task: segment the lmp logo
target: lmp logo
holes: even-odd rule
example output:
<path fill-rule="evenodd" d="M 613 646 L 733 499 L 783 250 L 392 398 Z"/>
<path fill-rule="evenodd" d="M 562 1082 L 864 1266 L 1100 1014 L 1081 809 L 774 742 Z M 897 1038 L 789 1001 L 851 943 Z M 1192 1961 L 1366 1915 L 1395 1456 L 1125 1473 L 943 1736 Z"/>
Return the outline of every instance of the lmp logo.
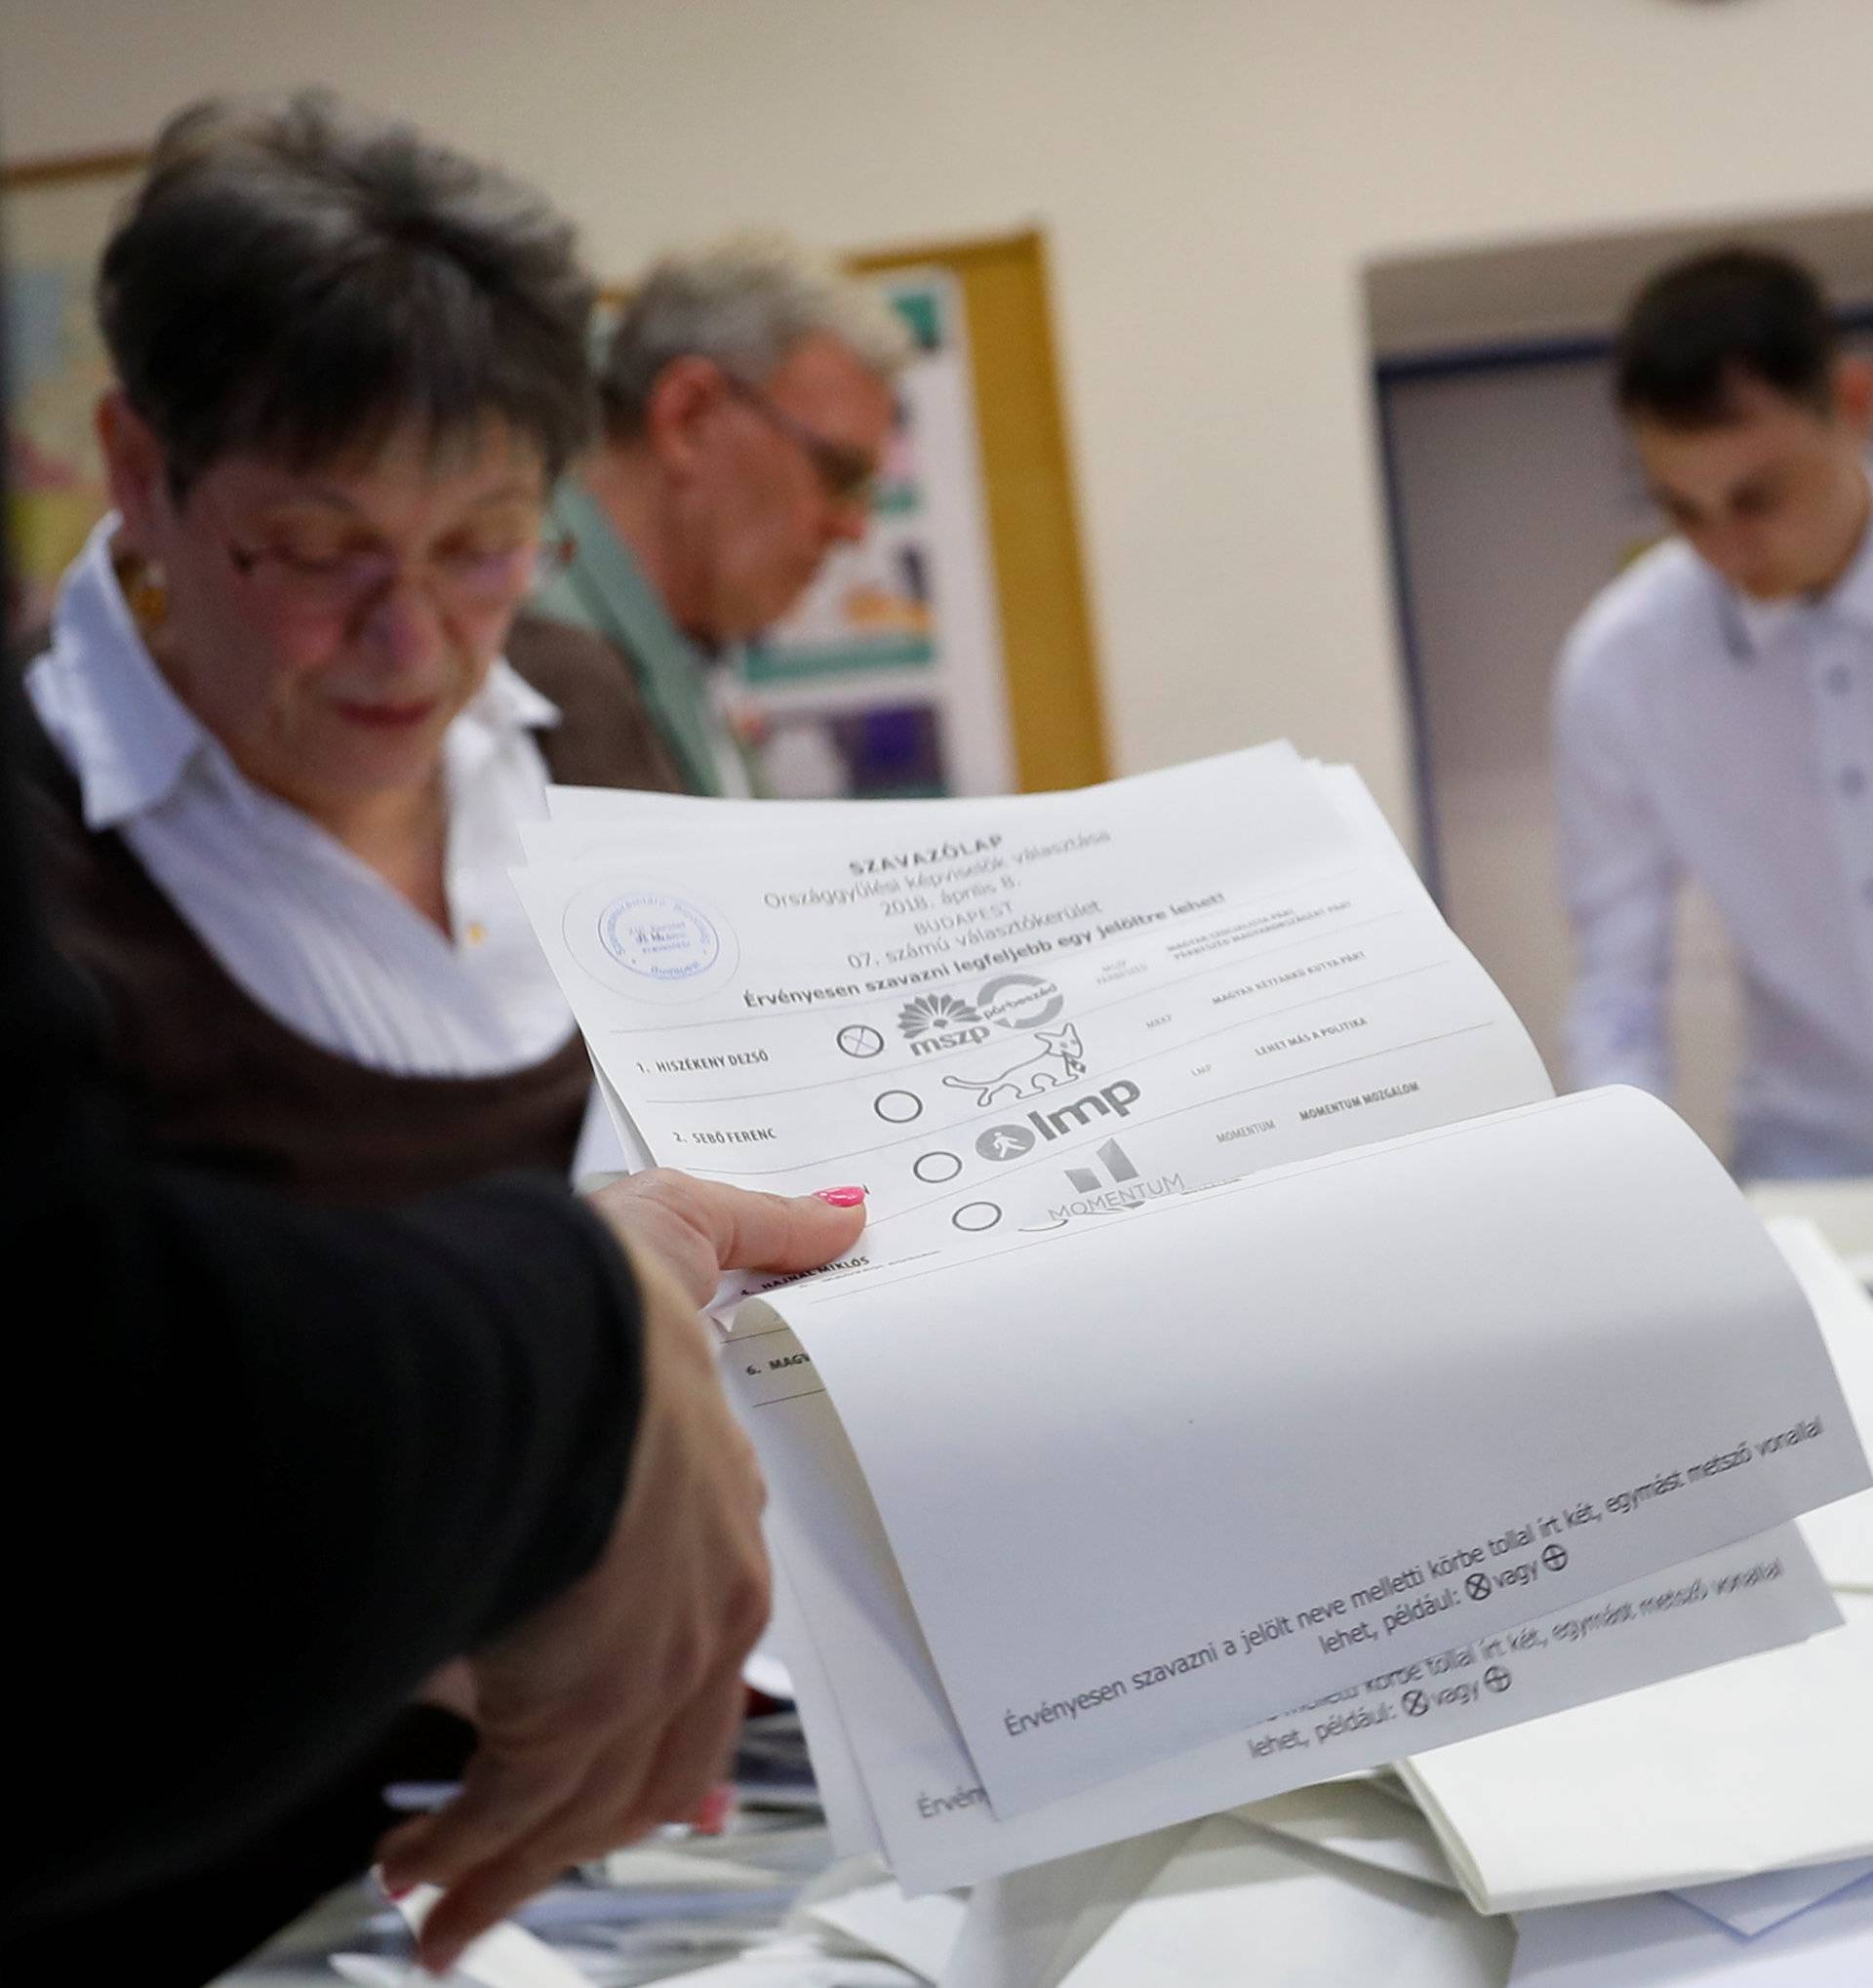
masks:
<path fill-rule="evenodd" d="M 1109 1116 L 1124 1119 L 1140 1095 L 1139 1088 L 1129 1080 L 1121 1080 L 1051 1111 L 1030 1111 L 1022 1122 L 1001 1124 L 988 1128 L 974 1141 L 978 1155 L 993 1162 L 1018 1159 L 1033 1150 L 1038 1142 L 1051 1141 L 1085 1132 L 1091 1124 Z M 1100 1153 L 1118 1150 L 1111 1141 Z"/>
<path fill-rule="evenodd" d="M 1117 1140 L 1113 1139 L 1101 1144 L 1096 1155 L 1096 1161 L 1105 1168 L 1113 1184 L 1118 1185 L 1137 1179 L 1138 1172 Z M 1098 1193 L 1105 1184 L 1096 1168 L 1074 1168 L 1065 1169 L 1070 1184 L 1083 1194 Z"/>

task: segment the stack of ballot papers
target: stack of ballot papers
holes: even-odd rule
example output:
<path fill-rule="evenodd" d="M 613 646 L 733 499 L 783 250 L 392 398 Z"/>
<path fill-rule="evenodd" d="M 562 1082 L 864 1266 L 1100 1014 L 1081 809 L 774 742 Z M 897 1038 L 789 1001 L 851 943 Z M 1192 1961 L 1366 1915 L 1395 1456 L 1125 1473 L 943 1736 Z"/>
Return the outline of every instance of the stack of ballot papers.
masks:
<path fill-rule="evenodd" d="M 1557 1098 L 1515 1014 L 1438 914 L 1356 776 L 1273 745 L 1079 792 L 972 801 L 777 804 L 555 789 L 515 883 L 577 1015 L 631 1158 L 779 1193 L 863 1182 L 871 1218 L 852 1258 L 817 1276 L 724 1291 L 723 1374 L 769 1477 L 777 1630 L 838 1849 L 878 1854 L 906 1894 L 977 1887 L 951 1971 L 1021 1949 L 1039 1979 L 1070 1958 L 1075 1982 L 1155 1979 L 1143 1924 L 1179 1920 L 1185 1899 L 1261 1898 L 1265 1923 L 1306 1924 L 1325 1884 L 1361 1888 L 1361 1952 L 1398 1951 L 1390 1915 L 1429 1910 L 1423 1967 L 1346 1978 L 1463 1980 L 1494 1964 L 1508 1907 L 1590 1896 L 1504 1821 L 1521 1769 L 1464 1764 L 1491 1747 L 1534 1749 L 1518 1793 L 1558 1837 L 1583 1745 L 1537 1735 L 1753 1665 L 1795 1667 L 1749 1705 L 1813 1700 L 1867 1657 L 1814 1560 L 1854 1561 L 1856 1533 L 1813 1513 L 1868 1490 L 1867 1458 L 1804 1284 L 1716 1162 L 1663 1104 L 1625 1090 Z M 1404 1757 L 1429 1827 L 1391 1862 L 1345 1852 L 1362 1824 L 1255 1821 L 1249 1806 L 1325 1781 L 1399 1806 L 1353 1776 Z M 1685 1854 L 1675 1885 L 1850 1855 L 1832 1819 L 1792 1849 L 1767 1831 L 1724 1858 Z M 1182 1866 L 1136 1861 L 1178 1830 Z"/>

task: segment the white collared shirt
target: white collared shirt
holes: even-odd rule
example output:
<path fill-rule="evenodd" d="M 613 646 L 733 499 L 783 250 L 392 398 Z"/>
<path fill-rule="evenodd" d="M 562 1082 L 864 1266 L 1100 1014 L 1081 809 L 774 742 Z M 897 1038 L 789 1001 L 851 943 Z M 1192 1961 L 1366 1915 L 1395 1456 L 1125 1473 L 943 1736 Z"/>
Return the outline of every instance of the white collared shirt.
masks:
<path fill-rule="evenodd" d="M 560 711 L 498 659 L 481 691 L 446 731 L 442 747 L 448 809 L 446 886 L 452 939 L 306 815 L 253 784 L 169 686 L 142 643 L 112 568 L 110 545 L 117 520 L 106 518 L 64 577 L 54 616 L 52 648 L 28 671 L 26 685 L 39 718 L 78 780 L 87 826 L 120 831 L 143 867 L 230 975 L 278 1021 L 315 1044 L 375 1069 L 401 1075 L 479 1077 L 522 1068 L 545 1059 L 572 1035 L 572 1015 L 535 938 L 506 869 L 523 859 L 515 821 L 543 815 L 547 772 L 533 731 L 559 723 Z"/>
<path fill-rule="evenodd" d="M 1655 547 L 1596 599 L 1565 646 L 1556 698 L 1556 776 L 1564 879 L 1579 953 L 1568 1022 L 1572 1080 L 1578 1085 L 1625 1082 L 1670 1095 L 1667 1002 L 1676 887 L 1693 876 L 1718 906 L 1743 981 L 1745 1045 L 1734 1099 L 1735 1170 L 1747 1178 L 1873 1173 L 1873 527 L 1849 570 L 1824 597 L 1763 606 L 1734 594 L 1680 540 Z"/>

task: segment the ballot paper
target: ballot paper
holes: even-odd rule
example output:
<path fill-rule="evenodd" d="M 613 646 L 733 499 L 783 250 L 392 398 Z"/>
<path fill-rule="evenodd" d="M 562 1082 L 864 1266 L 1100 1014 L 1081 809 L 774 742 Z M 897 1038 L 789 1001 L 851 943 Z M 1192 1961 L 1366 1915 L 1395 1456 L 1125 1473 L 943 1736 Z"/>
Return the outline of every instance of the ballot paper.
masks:
<path fill-rule="evenodd" d="M 898 1881 L 910 1891 L 955 1887 L 1272 1795 L 1355 1768 L 1679 1671 L 1813 1633 L 1837 1619 L 1828 1596 L 1791 1527 L 1495 1639 L 1447 1644 L 1417 1664 L 1374 1666 L 1367 1679 L 1235 1735 L 1018 1816 L 998 1817 L 989 1806 L 932 1662 L 857 1465 L 823 1390 L 746 1417 L 773 1492 L 770 1528 L 839 1708 L 838 1740 L 852 1751 L 865 1789 L 865 1813 L 850 1829 L 874 1826 Z M 743 1375 L 732 1360 L 726 1373 L 732 1393 Z M 802 1700 L 817 1757 L 818 1731 Z"/>
<path fill-rule="evenodd" d="M 1665 1107 L 1633 1091 L 1576 1096 L 1155 1205 L 1129 1217 L 814 1281 L 743 1308 L 727 1364 L 753 1425 L 823 1384 L 853 1446 L 958 1724 L 996 1813 L 1006 1818 L 1230 1733 L 1262 1717 L 1691 1559 L 1865 1484 L 1864 1463 L 1800 1290 L 1723 1173 Z M 788 1327 L 812 1359 L 774 1350 Z"/>
<path fill-rule="evenodd" d="M 1409 1759 L 1401 1768 L 1478 1910 L 1500 1912 L 1723 1882 L 1766 1870 L 1873 1856 L 1873 1616 L 1814 1638 Z"/>
<path fill-rule="evenodd" d="M 517 885 L 628 1133 L 660 1162 L 743 1186 L 789 1191 L 858 1179 L 873 1199 L 867 1253 L 899 1257 L 985 1233 L 1120 1209 L 1259 1168 L 1540 1098 L 1550 1091 L 1537 1055 L 1499 993 L 1444 925 L 1395 851 L 1336 808 L 1321 778 L 1289 750 L 1261 749 L 1081 792 L 961 803 L 712 804 L 620 795 L 621 833 L 588 818 L 536 827 Z"/>
<path fill-rule="evenodd" d="M 756 805 L 555 793 L 516 880 L 626 1133 L 656 1160 L 738 1185 L 794 1191 L 857 1179 L 871 1191 L 868 1230 L 847 1265 L 763 1293 L 737 1313 L 724 1370 L 775 1491 L 771 1535 L 802 1620 L 790 1643 L 813 1746 L 838 1753 L 842 1842 L 879 1842 L 907 1891 L 948 1888 L 1825 1629 L 1839 1619 L 1788 1519 L 1866 1487 L 1865 1459 L 1801 1291 L 1720 1168 L 1661 1104 L 1628 1092 L 1558 1100 L 1504 1000 L 1440 919 L 1355 776 L 1269 747 L 1077 793 L 949 803 Z"/>
<path fill-rule="evenodd" d="M 1873 1977 L 1873 1881 L 1865 1881 L 1752 1939 L 1743 1939 L 1674 1896 L 1654 1894 L 1520 1914 L 1512 1988 L 1863 1988 Z"/>

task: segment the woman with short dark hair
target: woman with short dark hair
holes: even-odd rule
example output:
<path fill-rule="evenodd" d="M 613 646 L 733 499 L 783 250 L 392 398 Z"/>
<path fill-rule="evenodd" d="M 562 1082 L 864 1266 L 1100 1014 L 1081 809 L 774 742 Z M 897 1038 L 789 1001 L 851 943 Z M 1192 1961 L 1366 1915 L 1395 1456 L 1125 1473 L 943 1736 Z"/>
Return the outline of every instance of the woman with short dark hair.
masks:
<path fill-rule="evenodd" d="M 586 438 L 593 409 L 585 347 L 593 294 L 567 224 L 527 189 L 418 135 L 307 93 L 291 99 L 203 103 L 173 119 L 101 259 L 98 307 L 117 377 L 99 416 L 114 509 L 63 580 L 48 649 L 26 677 L 42 729 L 36 797 L 51 848 L 57 934 L 104 994 L 116 1045 L 159 1147 L 250 1171 L 323 1201 L 385 1201 L 517 1163 L 572 1166 L 591 1090 L 583 1050 L 506 877 L 520 817 L 542 813 L 545 781 L 665 785 L 628 682 L 602 651 L 553 650 L 554 672 L 530 682 L 500 658 L 516 610 L 564 548 L 541 537 L 548 489 Z"/>

